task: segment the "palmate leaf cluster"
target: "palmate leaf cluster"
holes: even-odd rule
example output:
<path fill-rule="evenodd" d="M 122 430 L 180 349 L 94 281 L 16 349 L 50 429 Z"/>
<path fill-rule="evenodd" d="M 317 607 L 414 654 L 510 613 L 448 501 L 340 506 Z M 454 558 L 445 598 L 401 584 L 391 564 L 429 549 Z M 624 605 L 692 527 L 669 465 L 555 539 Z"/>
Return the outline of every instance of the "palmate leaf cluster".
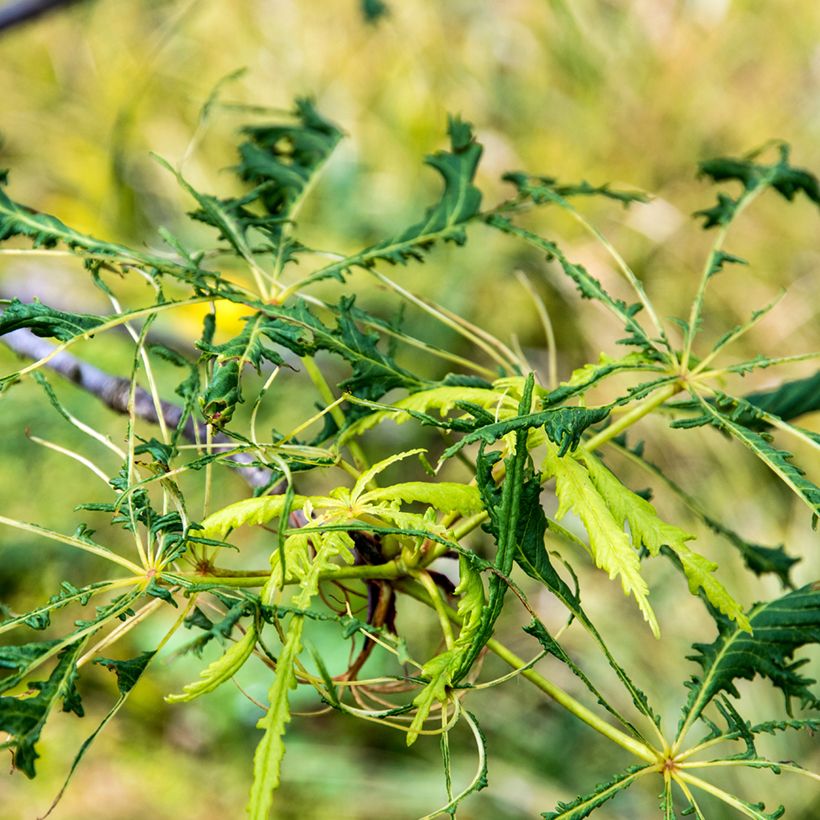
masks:
<path fill-rule="evenodd" d="M 800 772 L 757 753 L 758 735 L 817 728 L 802 712 L 819 707 L 799 653 L 820 638 L 820 590 L 816 584 L 794 589 L 790 572 L 798 559 L 782 547 L 758 545 L 725 525 L 692 490 L 627 442 L 627 431 L 649 414 L 662 414 L 678 430 L 710 426 L 752 451 L 817 517 L 820 492 L 785 448 L 789 435 L 817 450 L 818 436 L 794 420 L 818 409 L 817 376 L 784 381 L 779 389 L 742 396 L 728 392 L 732 377 L 799 359 L 762 357 L 721 367 L 715 358 L 759 319 L 762 312 L 701 351 L 699 333 L 709 280 L 740 260 L 721 247 L 731 220 L 768 187 L 790 201 L 801 194 L 818 205 L 817 179 L 792 165 L 785 146 L 771 165 L 754 156 L 702 163 L 701 171 L 716 182 L 740 183 L 740 194 L 718 193 L 718 205 L 700 212 L 706 227 L 721 226 L 687 319 L 664 326 L 638 278 L 574 204 L 592 196 L 625 206 L 647 200 L 639 193 L 512 171 L 512 197 L 487 208 L 475 179 L 482 151 L 469 123 L 450 119 L 449 146 L 426 160 L 442 180 L 442 192 L 421 219 L 391 237 L 328 259 L 301 241 L 297 216 L 343 132 L 302 99 L 288 121 L 243 128 L 235 174 L 244 192 L 226 198 L 197 190 L 176 166 L 166 165 L 195 203 L 189 216 L 213 229 L 213 247 L 192 249 L 165 228 L 161 233 L 174 255 L 157 256 L 78 233 L 58 219 L 21 205 L 0 188 L 0 239 L 36 249 L 62 247 L 78 257 L 112 303 L 108 315 L 67 312 L 36 301 L 9 300 L 1 305 L 0 339 L 16 332 L 54 340 L 51 352 L 0 377 L 3 390 L 35 377 L 64 421 L 100 440 L 99 434 L 65 408 L 48 372 L 56 355 L 73 355 L 74 345 L 126 325 L 135 342 L 121 442 L 106 440 L 112 467 L 104 469 L 80 453 L 61 448 L 106 480 L 107 496 L 82 505 L 127 532 L 134 545 L 130 556 L 111 549 L 83 523 L 70 536 L 0 514 L 2 528 L 91 553 L 116 572 L 78 587 L 66 582 L 48 602 L 26 613 L 4 608 L 0 654 L 0 726 L 17 768 L 33 778 L 42 727 L 55 708 L 82 716 L 81 677 L 89 661 L 115 672 L 118 698 L 78 752 L 68 778 L 166 643 L 191 629 L 186 651 L 219 645 L 223 652 L 168 702 L 202 698 L 238 675 L 263 676 L 268 690 L 247 810 L 254 819 L 269 816 L 282 777 L 294 687 L 312 687 L 328 709 L 404 732 L 409 745 L 431 734 L 440 736 L 448 801 L 436 814 L 454 814 L 460 802 L 487 785 L 493 750 L 464 702 L 517 674 L 640 762 L 544 817 L 582 818 L 645 776 L 662 781 L 662 814 L 674 818 L 677 805 L 702 817 L 695 793 L 703 789 L 752 818 L 779 816 L 710 783 L 711 766 L 736 765 Z M 583 299 L 598 302 L 623 329 L 622 346 L 558 380 L 545 380 L 509 345 L 412 293 L 408 275 L 399 286 L 384 271 L 425 261 L 438 243 L 465 243 L 474 226 L 493 229 L 524 243 L 574 283 Z M 718 630 L 712 642 L 697 642 L 679 726 L 668 736 L 659 714 L 609 644 L 614 632 L 592 623 L 584 604 L 583 582 L 598 569 L 618 584 L 647 625 L 627 641 L 659 638 L 667 612 L 655 610 L 646 562 L 667 560 L 681 575 L 680 591 L 701 597 Z M 612 295 L 554 239 L 523 225 L 518 215 L 535 207 L 560 208 L 575 218 L 610 252 L 635 301 Z M 351 290 L 352 272 L 371 276 L 458 333 L 475 347 L 472 359 L 438 348 L 368 309 L 366 295 Z M 317 398 L 316 412 L 290 431 L 263 433 L 256 419 L 272 383 L 286 370 Z M 543 590 L 565 609 L 569 628 L 586 632 L 613 672 L 620 691 L 607 691 L 527 599 L 531 589 Z M 744 607 L 715 558 L 714 536 L 724 539 L 756 574 L 774 574 L 788 591 L 779 598 Z M 180 352 L 152 342 L 152 323 L 191 304 L 210 307 L 201 335 Z M 786 714 L 755 726 L 743 719 L 737 681 L 764 678 L 784 694 Z M 654 487 L 680 502 L 682 525 L 667 521 L 611 467 L 615 454 L 650 477 Z M 427 605 L 442 637 L 422 658 L 407 651 L 414 625 L 403 622 L 396 601 L 407 595 Z M 479 763 L 473 779 L 454 794 L 448 745 L 463 725 L 475 741 Z M 134 657 L 109 657 L 117 640 L 151 616 L 168 621 L 166 637 Z M 227 482 L 232 470 L 252 485 L 233 503 L 193 509 L 190 486 Z M 498 627 L 502 613 L 520 617 L 535 658 L 527 663 L 504 647 Z M 351 663 L 340 670 L 317 651 L 311 638 L 320 627 L 352 646 Z M 155 301 L 121 307 L 118 278 L 139 272 L 153 285 Z M 433 444 L 377 454 L 380 427 L 405 424 L 409 439 Z M 160 395 L 152 370 L 161 360 L 183 370 L 175 396 Z M 489 651 L 513 667 L 511 675 L 483 682 L 480 663 Z M 249 571 L 245 555 L 252 531 L 265 533 L 262 567 Z M 548 676 L 556 663 L 568 667 L 579 687 L 576 697 Z M 219 311 L 241 309 L 241 328 L 226 334 Z M 361 668 L 377 654 L 384 673 L 364 680 Z M 739 741 L 746 751 L 703 759 L 714 750 Z M 246 275 L 223 275 L 215 261 L 225 258 Z M 589 399 L 604 387 L 616 398 L 597 405 Z M 696 725 L 707 732 L 694 746 L 685 742 Z M 75 617 L 73 630 L 60 628 L 67 609 Z M 381 4 L 364 5 L 373 20 L 384 12 Z M 555 497 L 555 516 L 546 514 L 545 494 Z M 144 396 L 151 410 L 141 414 L 137 397 Z"/>

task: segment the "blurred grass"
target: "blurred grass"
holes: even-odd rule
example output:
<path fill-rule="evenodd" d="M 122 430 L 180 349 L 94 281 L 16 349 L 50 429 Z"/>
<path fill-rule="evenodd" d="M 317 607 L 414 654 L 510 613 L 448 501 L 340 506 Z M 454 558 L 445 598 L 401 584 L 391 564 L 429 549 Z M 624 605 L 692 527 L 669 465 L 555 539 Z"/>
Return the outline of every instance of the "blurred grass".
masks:
<path fill-rule="evenodd" d="M 820 171 L 820 3 L 804 0 L 783 4 L 730 0 L 529 0 L 390 3 L 390 16 L 376 27 L 365 25 L 353 0 L 326 2 L 163 2 L 144 0 L 132 3 L 88 2 L 0 38 L 1 167 L 10 166 L 12 195 L 91 233 L 160 247 L 156 226 L 162 223 L 187 238 L 209 236 L 178 216 L 192 205 L 148 154 L 152 150 L 174 162 L 184 156 L 198 127 L 200 108 L 218 81 L 241 66 L 248 71 L 223 89 L 222 100 L 288 109 L 294 96 L 307 94 L 348 133 L 302 216 L 304 235 L 315 245 L 341 251 L 381 237 L 413 219 L 438 190 L 434 172 L 421 170 L 421 156 L 443 145 L 446 114 L 455 111 L 473 123 L 486 149 L 479 181 L 489 203 L 505 194 L 499 174 L 512 169 L 644 188 L 658 197 L 624 214 L 615 206 L 584 207 L 640 274 L 664 315 L 686 311 L 709 240 L 687 215 L 711 203 L 715 193 L 694 177 L 697 160 L 722 153 L 739 154 L 776 137 L 793 143 L 795 163 Z M 102 734 L 55 817 L 239 817 L 247 789 L 256 715 L 237 691 L 220 692 L 203 705 L 169 708 L 160 699 L 195 676 L 200 664 L 186 658 L 139 685 L 124 717 Z M 404 753 L 403 738 L 338 719 L 294 720 L 279 818 L 408 818 L 433 808 L 444 795 L 434 741 Z M 606 348 L 621 334 L 536 255 L 477 229 L 465 249 L 439 248 L 425 265 L 387 273 L 506 337 L 513 330 L 537 366 L 544 366 L 543 342 L 530 303 L 511 275 L 520 268 L 532 278 L 553 315 L 559 339 L 561 377 Z M 732 352 L 738 358 L 819 349 L 817 211 L 804 203 L 788 206 L 770 194 L 736 226 L 728 247 L 753 263 L 713 279 L 706 328 L 715 337 L 788 287 L 784 302 Z M 529 818 L 623 766 L 623 759 L 518 683 L 473 703 L 489 734 L 492 789 L 468 801 L 460 818 Z M 709 431 L 673 433 L 648 425 L 647 449 L 663 467 L 749 538 L 806 556 L 795 575 L 802 582 L 817 578 L 816 535 L 808 531 L 805 513 L 761 467 Z M 37 449 L 22 436 L 23 428 L 80 447 L 29 383 L 0 398 L 0 433 L 4 449 L 0 510 L 70 532 L 80 520 L 70 507 L 99 493 L 77 465 Z M 625 664 L 661 703 L 668 724 L 673 722 L 692 664 L 683 660 L 687 644 L 713 635 L 707 618 L 667 567 L 652 567 L 665 642 L 649 648 L 642 624 L 618 590 L 592 572 L 582 578 L 589 614 L 606 624 Z M 18 606 L 51 594 L 57 581 L 81 579 L 91 566 L 48 546 L 3 532 L 0 595 Z M 59 787 L 76 747 L 93 722 L 61 719 L 46 731 L 41 774 L 35 782 L 3 778 L 3 815 L 27 819 L 41 813 Z M 78 264 L 0 256 L 0 287 L 86 310 L 96 297 Z M 216 107 L 185 167 L 195 184 L 214 193 L 229 186 L 235 130 L 252 114 Z M 571 258 L 584 263 L 615 293 L 621 284 L 601 251 L 564 218 L 547 211 L 535 217 L 539 229 L 562 237 Z M 770 805 L 788 796 L 791 817 L 816 817 L 811 791 L 789 778 L 747 778 L 745 793 Z M 778 590 L 748 577 L 726 545 L 700 530 L 702 550 L 720 562 L 726 581 L 745 603 Z M 650 816 L 655 796 L 637 788 L 600 812 L 601 819 Z M 68 389 L 61 392 L 77 414 L 114 433 L 121 427 L 88 398 Z M 122 373 L 130 355 L 125 341 L 91 349 L 100 365 Z M 439 345 L 459 345 L 448 333 L 410 310 L 408 327 Z M 197 333 L 202 314 L 193 310 L 157 326 L 185 340 Z M 18 585 L 33 550 L 43 563 L 42 589 Z M 286 425 L 302 408 L 275 396 L 268 422 Z M 90 709 L 100 715 L 113 687 L 101 671 Z M 763 685 L 750 703 L 764 715 L 780 704 Z M 410 426 L 376 434 L 379 445 L 403 446 Z M 465 779 L 473 764 L 465 737 L 456 752 L 457 771 Z M 746 379 L 749 390 L 777 383 L 779 374 L 768 369 Z M 781 753 L 808 761 L 809 743 L 792 741 Z M 661 513 L 685 523 L 685 512 L 659 495 Z M 371 288 L 366 299 L 386 311 L 393 302 L 388 294 Z M 227 479 L 219 494 L 232 501 L 243 489 L 237 479 Z M 410 606 L 405 616 L 427 639 L 426 619 Z M 510 641 L 526 654 L 533 649 L 508 622 Z M 543 664 L 559 683 L 575 686 L 555 664 Z M 569 632 L 568 645 L 581 657 L 585 638 Z M 536 601 L 546 619 L 558 617 L 549 600 Z M 0 347 L 2 373 L 15 367 L 13 357 Z M 582 766 L 566 764 L 568 748 L 577 749 Z M 170 396 L 175 373 L 160 374 Z"/>

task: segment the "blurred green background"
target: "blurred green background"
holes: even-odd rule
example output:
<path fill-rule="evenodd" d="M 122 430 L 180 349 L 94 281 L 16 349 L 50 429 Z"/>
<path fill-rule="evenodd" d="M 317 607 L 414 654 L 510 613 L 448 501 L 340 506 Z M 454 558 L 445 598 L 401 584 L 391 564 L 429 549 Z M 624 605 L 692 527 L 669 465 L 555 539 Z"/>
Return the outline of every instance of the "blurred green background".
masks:
<path fill-rule="evenodd" d="M 656 194 L 652 203 L 623 212 L 615 205 L 587 204 L 584 208 L 641 275 L 662 316 L 686 311 L 711 238 L 696 228 L 690 212 L 711 204 L 715 193 L 694 176 L 698 160 L 724 153 L 739 154 L 777 137 L 792 143 L 795 163 L 820 172 L 820 5 L 814 0 L 597 0 L 465 0 L 394 2 L 378 25 L 366 24 L 356 0 L 192 2 L 85 2 L 0 36 L 0 167 L 11 168 L 10 194 L 83 230 L 114 239 L 160 248 L 157 225 L 165 225 L 193 240 L 203 234 L 181 218 L 191 203 L 148 152 L 176 161 L 189 153 L 185 172 L 203 191 L 228 189 L 237 126 L 260 118 L 238 106 L 291 107 L 293 97 L 307 95 L 348 133 L 303 213 L 304 236 L 315 245 L 343 252 L 384 236 L 412 221 L 439 190 L 435 174 L 420 164 L 424 155 L 443 146 L 448 111 L 473 122 L 485 152 L 478 180 L 489 204 L 506 193 L 500 174 L 512 169 L 637 187 Z M 55 818 L 240 818 L 248 788 L 258 712 L 230 686 L 198 704 L 170 707 L 160 698 L 195 677 L 201 662 L 189 657 L 157 665 L 90 751 Z M 445 801 L 435 740 L 405 751 L 403 736 L 336 717 L 292 722 L 277 818 L 412 818 Z M 513 332 L 533 362 L 542 368 L 547 358 L 535 312 L 513 274 L 523 270 L 534 283 L 557 325 L 560 377 L 606 350 L 621 333 L 538 256 L 477 228 L 465 249 L 438 248 L 425 265 L 387 273 L 508 339 Z M 752 262 L 713 280 L 705 333 L 712 339 L 788 288 L 783 303 L 731 352 L 739 360 L 760 352 L 776 355 L 820 349 L 818 210 L 805 203 L 789 206 L 769 193 L 737 226 L 727 248 Z M 471 701 L 490 740 L 490 788 L 466 802 L 459 818 L 530 818 L 585 789 L 630 761 L 518 682 Z M 717 514 L 753 541 L 786 547 L 802 559 L 794 578 L 802 583 L 818 578 L 817 541 L 802 507 L 759 465 L 709 431 L 672 432 L 650 424 L 644 430 L 649 454 Z M 26 441 L 24 428 L 71 446 L 86 446 L 42 401 L 37 387 L 25 383 L 0 398 L 0 511 L 68 532 L 92 515 L 71 512 L 74 505 L 100 495 L 81 468 Z M 588 609 L 672 724 L 693 665 L 683 659 L 692 640 L 713 640 L 709 620 L 667 567 L 650 570 L 665 642 L 655 645 L 620 591 L 593 572 L 582 579 Z M 92 677 L 86 721 L 57 715 L 45 731 L 37 781 L 2 776 L 0 817 L 34 818 L 43 812 L 62 783 L 75 750 L 113 698 L 112 683 L 102 670 Z M 49 545 L 1 531 L 0 598 L 18 609 L 49 596 L 63 577 L 79 583 L 92 565 Z M 79 264 L 0 255 L 0 295 L 38 296 L 52 305 L 92 311 L 102 303 Z M 790 818 L 813 818 L 820 810 L 816 790 L 789 776 L 727 774 L 722 782 L 771 807 L 788 798 Z M 776 582 L 749 577 L 729 547 L 701 529 L 660 493 L 660 512 L 700 534 L 700 550 L 719 561 L 728 585 L 745 604 L 778 591 Z M 536 223 L 617 293 L 621 285 L 607 258 L 576 226 L 548 211 Z M 601 819 L 653 817 L 655 792 L 638 787 L 599 812 Z M 91 399 L 58 384 L 65 401 L 80 417 L 115 434 L 123 420 L 104 414 Z M 99 365 L 115 371 L 128 359 L 126 339 L 86 349 Z M 780 713 L 782 702 L 763 683 L 746 708 L 750 718 Z M 199 333 L 200 311 L 157 325 L 182 340 Z M 457 780 L 465 781 L 474 765 L 468 737 L 454 737 Z M 204 128 L 199 113 L 217 82 L 240 67 L 246 73 L 228 83 Z M 443 346 L 459 342 L 418 315 L 407 315 L 414 331 Z M 801 737 L 773 753 L 811 763 L 812 743 Z M 787 374 L 765 369 L 746 379 L 744 391 L 772 386 Z M 263 699 L 267 679 L 262 668 L 243 671 L 242 684 Z M 398 615 L 425 635 L 427 616 L 408 604 Z M 509 619 L 509 645 L 528 655 L 533 648 Z M 161 624 L 135 636 L 135 649 L 146 649 L 163 633 Z M 554 680 L 576 691 L 565 670 L 543 663 Z M 224 501 L 241 497 L 241 481 L 226 478 Z M 366 298 L 387 311 L 392 297 L 374 289 Z M 0 345 L 1 372 L 16 369 L 18 361 Z M 586 641 L 569 633 L 567 644 L 583 657 Z M 535 598 L 540 612 L 556 617 L 552 602 Z M 36 551 L 40 587 L 32 586 L 32 554 Z M 791 377 L 813 373 L 811 363 L 793 367 Z M 798 461 L 809 464 L 809 453 L 793 445 Z M 730 816 L 706 801 L 710 817 Z M 398 436 L 406 447 L 410 424 Z M 803 423 L 820 430 L 816 415 Z M 606 677 L 593 658 L 589 669 Z"/>

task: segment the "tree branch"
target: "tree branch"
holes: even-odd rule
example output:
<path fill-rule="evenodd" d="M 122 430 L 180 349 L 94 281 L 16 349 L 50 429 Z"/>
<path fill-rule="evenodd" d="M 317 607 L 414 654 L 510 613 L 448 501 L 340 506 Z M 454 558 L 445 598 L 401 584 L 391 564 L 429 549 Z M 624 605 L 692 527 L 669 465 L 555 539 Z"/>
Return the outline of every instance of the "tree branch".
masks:
<path fill-rule="evenodd" d="M 10 29 L 18 25 L 31 21 L 45 13 L 66 6 L 73 5 L 78 0 L 20 0 L 0 8 L 0 32 Z"/>
<path fill-rule="evenodd" d="M 118 413 L 127 414 L 130 389 L 130 380 L 110 374 L 79 359 L 65 350 L 50 358 L 44 366 L 64 377 L 83 390 L 95 396 L 108 407 Z M 25 328 L 4 335 L 0 340 L 14 352 L 28 359 L 38 360 L 50 354 L 56 347 Z M 271 480 L 271 470 L 250 465 L 254 458 L 249 453 L 236 453 L 226 459 L 238 464 L 237 471 L 251 487 L 265 487 Z M 137 386 L 134 396 L 134 412 L 137 417 L 150 423 L 159 423 L 156 409 L 151 393 Z M 193 443 L 205 441 L 207 434 L 207 426 L 188 416 L 181 432 L 187 440 Z M 163 419 L 168 427 L 176 428 L 180 421 L 183 411 L 179 406 L 163 400 L 161 404 Z M 224 433 L 216 433 L 212 439 L 214 443 L 227 443 L 232 440 Z"/>

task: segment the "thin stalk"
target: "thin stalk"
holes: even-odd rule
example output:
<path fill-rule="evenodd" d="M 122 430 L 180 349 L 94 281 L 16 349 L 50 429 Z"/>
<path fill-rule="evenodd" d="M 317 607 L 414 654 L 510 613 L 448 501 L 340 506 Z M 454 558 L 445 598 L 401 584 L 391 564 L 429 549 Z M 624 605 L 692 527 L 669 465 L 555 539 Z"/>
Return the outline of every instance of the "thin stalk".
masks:
<path fill-rule="evenodd" d="M 701 811 L 699 806 L 687 784 L 679 779 L 673 778 L 673 780 L 681 789 L 694 810 L 697 820 L 706 820 Z"/>
<path fill-rule="evenodd" d="M 529 278 L 521 271 L 516 271 L 516 277 L 530 297 L 543 328 L 547 347 L 547 386 L 550 391 L 555 390 L 558 384 L 557 369 L 557 346 L 553 326 L 544 303 L 536 291 Z"/>
<path fill-rule="evenodd" d="M 490 639 L 487 643 L 487 648 L 510 666 L 521 671 L 521 675 L 560 705 L 595 730 L 640 759 L 651 764 L 660 762 L 663 756 L 660 751 L 631 737 L 600 718 L 562 689 L 532 669 L 526 668 L 528 663 L 495 639 Z M 403 582 L 397 585 L 401 591 L 430 606 L 434 605 L 420 587 Z M 456 624 L 460 624 L 460 618 L 453 608 L 446 607 L 448 617 Z"/>
<path fill-rule="evenodd" d="M 482 331 L 479 335 L 478 329 L 466 322 L 462 318 L 440 306 L 434 306 L 401 286 L 382 274 L 373 272 L 377 279 L 401 295 L 405 299 L 418 307 L 443 324 L 461 335 L 477 347 L 484 351 L 490 358 L 506 370 L 514 369 L 516 356 L 498 340 Z M 488 337 L 486 341 L 482 336 Z"/>
<path fill-rule="evenodd" d="M 439 590 L 429 573 L 422 571 L 415 575 L 427 592 L 438 617 L 447 649 L 452 650 L 455 643 L 454 633 Z"/>
<path fill-rule="evenodd" d="M 66 456 L 82 464 L 94 473 L 98 477 L 102 480 L 109 490 L 111 489 L 108 475 L 89 459 L 74 451 L 57 444 L 34 435 L 29 434 L 28 438 L 33 442 L 47 448 Z"/>
<path fill-rule="evenodd" d="M 660 389 L 643 402 L 636 405 L 615 422 L 599 433 L 583 443 L 583 448 L 591 452 L 603 444 L 615 438 L 642 418 L 649 414 L 683 389 L 677 381 L 676 382 Z"/>
<path fill-rule="evenodd" d="M 691 356 L 693 342 L 701 316 L 706 287 L 713 272 L 715 262 L 721 252 L 729 231 L 731 223 L 721 227 L 705 263 L 696 295 L 691 308 L 685 340 L 684 350 L 681 361 L 681 373 L 686 374 Z M 752 201 L 764 190 L 766 186 L 761 185 L 749 192 L 744 193 L 739 200 L 732 218 L 732 223 Z"/>
<path fill-rule="evenodd" d="M 708 768 L 711 767 L 737 767 L 762 768 L 754 765 L 754 761 L 739 759 L 733 760 L 729 759 L 727 760 L 720 760 L 697 762 L 681 763 L 676 763 L 677 768 L 682 769 Z M 777 762 L 773 760 L 772 765 L 781 770 L 803 775 L 819 782 L 820 782 L 820 774 L 793 764 Z"/>
<path fill-rule="evenodd" d="M 160 598 L 156 598 L 151 601 L 139 609 L 132 617 L 125 621 L 120 623 L 106 636 L 99 641 L 76 662 L 78 668 L 86 664 L 96 653 L 115 642 L 139 623 L 165 603 Z"/>
<path fill-rule="evenodd" d="M 752 813 L 744 803 L 733 795 L 704 780 L 686 772 L 677 771 L 672 775 L 674 780 L 680 784 L 685 783 L 695 786 L 703 790 L 736 809 L 746 816 L 759 820 L 762 815 L 759 813 Z"/>
<path fill-rule="evenodd" d="M 310 378 L 320 395 L 327 405 L 334 405 L 330 411 L 332 417 L 341 430 L 345 423 L 344 414 L 338 406 L 338 402 L 322 373 L 312 358 L 304 356 L 301 360 Z M 357 469 L 364 471 L 368 465 L 367 458 L 358 442 L 351 440 L 347 444 Z"/>
<path fill-rule="evenodd" d="M 660 339 L 666 341 L 666 334 L 650 300 L 647 296 L 642 284 L 621 255 L 608 239 L 567 201 L 562 199 L 561 206 L 598 241 L 609 254 L 623 275 L 635 292 L 653 324 Z M 669 348 L 673 361 L 677 362 L 674 352 Z"/>
<path fill-rule="evenodd" d="M 81 550 L 104 558 L 125 567 L 136 576 L 144 577 L 145 573 L 144 568 L 136 564 L 104 547 L 100 546 L 33 525 L 0 516 L 0 523 L 77 548 Z"/>
<path fill-rule="evenodd" d="M 480 374 L 491 381 L 498 377 L 498 372 L 446 350 L 435 346 L 402 332 L 398 331 L 383 324 L 362 318 L 361 323 L 366 327 L 375 329 L 380 333 L 399 340 L 411 346 L 426 352 L 431 355 L 453 363 Z M 331 309 L 325 301 L 307 294 L 299 294 L 299 298 L 309 303 L 327 310 Z"/>

